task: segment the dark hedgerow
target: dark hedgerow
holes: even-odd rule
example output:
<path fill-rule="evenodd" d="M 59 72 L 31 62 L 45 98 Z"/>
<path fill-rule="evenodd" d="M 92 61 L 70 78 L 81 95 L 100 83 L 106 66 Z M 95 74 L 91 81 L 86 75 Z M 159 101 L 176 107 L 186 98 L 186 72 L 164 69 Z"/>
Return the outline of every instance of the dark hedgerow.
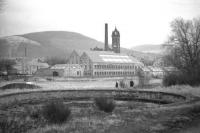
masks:
<path fill-rule="evenodd" d="M 199 85 L 200 83 L 200 76 L 193 76 L 186 74 L 175 74 L 171 73 L 166 75 L 165 75 L 163 79 L 163 85 L 166 86 L 178 85 L 182 85 L 187 84 L 192 86 Z"/>
<path fill-rule="evenodd" d="M 113 111 L 115 107 L 115 103 L 113 99 L 106 98 L 102 97 L 98 97 L 100 98 L 95 98 L 95 103 L 98 108 L 103 111 L 107 113 L 112 112 Z"/>
<path fill-rule="evenodd" d="M 3 90 L 10 89 L 33 89 L 42 88 L 38 86 L 33 84 L 19 83 L 10 83 L 12 84 L 8 84 L 0 88 Z"/>
<path fill-rule="evenodd" d="M 42 111 L 44 117 L 48 122 L 52 123 L 56 123 L 60 124 L 66 121 L 69 117 L 71 113 L 71 111 L 68 107 L 63 104 L 63 102 L 58 102 L 58 101 L 56 102 L 50 102 L 44 105 L 43 109 L 43 113 Z"/>

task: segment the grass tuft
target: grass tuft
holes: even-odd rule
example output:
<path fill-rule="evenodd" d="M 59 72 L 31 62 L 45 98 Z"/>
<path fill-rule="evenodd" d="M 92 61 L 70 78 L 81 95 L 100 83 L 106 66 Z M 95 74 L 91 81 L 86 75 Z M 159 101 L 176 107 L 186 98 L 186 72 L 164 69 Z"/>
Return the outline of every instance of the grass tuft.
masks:
<path fill-rule="evenodd" d="M 58 102 L 50 102 L 45 105 L 44 104 L 43 110 L 42 112 L 44 117 L 48 122 L 52 123 L 56 123 L 60 124 L 65 122 L 69 117 L 71 113 L 71 110 L 62 103 L 64 102 L 60 102 L 56 101 Z"/>
<path fill-rule="evenodd" d="M 101 97 L 99 98 L 95 98 L 95 103 L 98 108 L 103 111 L 107 113 L 109 113 L 113 111 L 115 107 L 115 103 L 113 99 L 110 99 Z"/>

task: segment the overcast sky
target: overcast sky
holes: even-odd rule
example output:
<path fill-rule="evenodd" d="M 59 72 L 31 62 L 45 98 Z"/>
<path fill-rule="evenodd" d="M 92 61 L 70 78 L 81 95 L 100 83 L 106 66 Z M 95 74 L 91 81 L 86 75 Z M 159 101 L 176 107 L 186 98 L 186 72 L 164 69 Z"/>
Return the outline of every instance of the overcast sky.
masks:
<path fill-rule="evenodd" d="M 129 48 L 137 45 L 148 44 L 161 44 L 166 41 L 168 36 L 170 32 L 170 23 L 174 18 L 178 17 L 182 17 L 185 19 L 191 19 L 195 17 L 200 17 L 200 0 L 4 0 L 5 4 L 3 10 L 0 14 L 0 36 L 4 36 L 28 33 L 31 32 L 53 30 L 71 31 L 80 33 L 93 38 L 100 41 L 104 41 L 104 23 L 108 22 L 109 30 L 109 43 L 111 43 L 111 33 L 114 29 L 115 25 L 121 34 L 121 46 Z"/>

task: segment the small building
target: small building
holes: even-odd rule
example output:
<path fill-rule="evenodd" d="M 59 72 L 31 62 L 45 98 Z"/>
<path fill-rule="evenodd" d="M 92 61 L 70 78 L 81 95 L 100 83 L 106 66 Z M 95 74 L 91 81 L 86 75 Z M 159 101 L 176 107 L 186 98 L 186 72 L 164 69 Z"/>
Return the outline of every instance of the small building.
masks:
<path fill-rule="evenodd" d="M 80 65 L 78 64 L 57 64 L 55 65 L 50 68 L 52 71 L 53 76 L 57 76 L 70 77 L 82 77 L 83 75 L 84 68 Z M 58 70 L 60 71 L 57 71 Z"/>
<path fill-rule="evenodd" d="M 37 60 L 33 60 L 27 63 L 28 70 L 27 73 L 29 74 L 33 74 L 38 70 L 43 68 L 47 68 L 50 66 L 46 63 L 40 62 L 36 59 Z"/>
<path fill-rule="evenodd" d="M 46 63 L 42 62 L 41 63 L 39 59 L 35 58 L 34 59 L 28 58 L 17 58 L 16 61 L 16 65 L 15 63 L 14 67 L 17 71 L 18 74 L 30 74 L 30 75 L 34 74 L 37 70 L 45 68 L 47 68 L 50 66 Z"/>
<path fill-rule="evenodd" d="M 144 66 L 140 68 L 142 76 L 147 77 L 152 77 L 152 73 L 150 69 L 148 67 Z"/>
<path fill-rule="evenodd" d="M 61 77 L 82 77 L 83 75 L 84 68 L 81 65 L 77 64 L 57 64 L 47 69 L 41 69 L 37 71 L 35 75 L 40 76 L 46 76 Z"/>
<path fill-rule="evenodd" d="M 53 77 L 51 76 L 56 77 L 63 77 L 64 71 L 63 69 L 56 69 L 45 68 L 37 70 L 35 74 L 34 73 L 35 76 L 46 77 Z"/>
<path fill-rule="evenodd" d="M 156 78 L 163 78 L 164 74 L 164 70 L 160 67 L 149 66 L 148 68 L 150 69 L 153 77 Z"/>
<path fill-rule="evenodd" d="M 169 67 L 163 67 L 164 72 L 165 76 L 167 74 L 175 73 L 179 73 L 180 71 L 175 67 L 171 66 Z"/>

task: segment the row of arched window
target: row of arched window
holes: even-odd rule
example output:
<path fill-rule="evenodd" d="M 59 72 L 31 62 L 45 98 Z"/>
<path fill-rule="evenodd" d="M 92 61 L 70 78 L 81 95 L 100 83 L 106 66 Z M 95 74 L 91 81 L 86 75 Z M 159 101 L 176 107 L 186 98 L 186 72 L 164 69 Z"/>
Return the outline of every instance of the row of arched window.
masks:
<path fill-rule="evenodd" d="M 134 71 L 111 71 L 113 72 L 109 71 L 102 71 L 98 72 L 94 72 L 94 76 L 120 76 L 133 75 L 135 74 Z"/>
<path fill-rule="evenodd" d="M 120 64 L 122 65 L 117 65 L 107 64 L 109 65 L 104 64 L 102 65 L 94 65 L 94 69 L 137 69 L 138 67 L 139 66 L 131 65 L 126 65 Z"/>

